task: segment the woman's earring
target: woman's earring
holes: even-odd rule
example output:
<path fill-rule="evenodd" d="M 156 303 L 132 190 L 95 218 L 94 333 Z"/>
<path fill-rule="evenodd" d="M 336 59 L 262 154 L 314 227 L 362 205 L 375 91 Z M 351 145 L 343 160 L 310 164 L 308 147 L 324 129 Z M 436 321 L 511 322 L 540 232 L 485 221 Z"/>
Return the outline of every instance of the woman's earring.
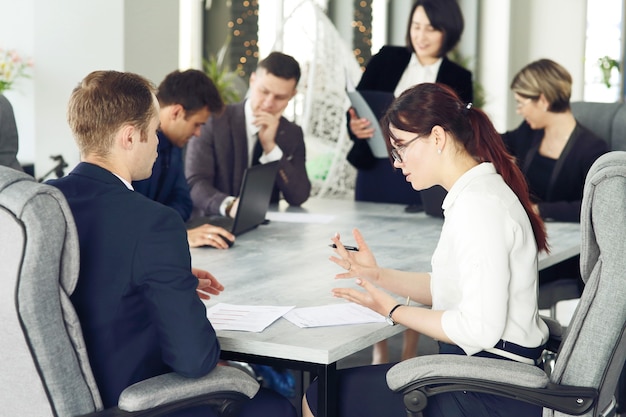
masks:
<path fill-rule="evenodd" d="M 441 154 L 442 150 L 441 148 L 438 148 L 437 151 L 438 154 Z"/>

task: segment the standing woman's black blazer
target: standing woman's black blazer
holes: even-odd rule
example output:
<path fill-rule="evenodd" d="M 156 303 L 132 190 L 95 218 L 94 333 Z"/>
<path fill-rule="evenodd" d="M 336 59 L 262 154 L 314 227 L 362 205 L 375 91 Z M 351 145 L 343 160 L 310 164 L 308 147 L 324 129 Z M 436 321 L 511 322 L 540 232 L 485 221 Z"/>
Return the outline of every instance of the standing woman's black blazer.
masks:
<path fill-rule="evenodd" d="M 392 46 L 384 46 L 380 51 L 371 58 L 361 79 L 357 87 L 358 90 L 367 90 L 384 91 L 393 93 L 404 71 L 408 65 L 413 52 L 409 51 L 406 47 Z M 472 73 L 461 66 L 444 57 L 436 78 L 436 82 L 445 84 L 453 88 L 464 102 L 473 102 L 473 96 Z"/>
<path fill-rule="evenodd" d="M 348 129 L 351 139 L 356 142 L 346 158 L 358 169 L 355 187 L 355 200 L 360 201 L 370 201 L 416 205 L 421 204 L 420 193 L 415 192 L 405 179 L 401 172 L 394 169 L 389 158 L 374 158 L 365 141 L 358 141 L 349 130 L 349 115 L 348 117 Z M 412 52 L 405 47 L 395 46 L 384 46 L 379 52 L 372 57 L 356 89 L 364 93 L 368 91 L 393 93 L 404 72 L 410 61 Z M 459 65 L 444 57 L 437 75 L 436 82 L 445 84 L 454 89 L 462 100 L 467 103 L 473 101 L 472 73 Z M 376 116 L 380 119 L 386 110 L 385 106 L 371 107 L 376 112 Z"/>

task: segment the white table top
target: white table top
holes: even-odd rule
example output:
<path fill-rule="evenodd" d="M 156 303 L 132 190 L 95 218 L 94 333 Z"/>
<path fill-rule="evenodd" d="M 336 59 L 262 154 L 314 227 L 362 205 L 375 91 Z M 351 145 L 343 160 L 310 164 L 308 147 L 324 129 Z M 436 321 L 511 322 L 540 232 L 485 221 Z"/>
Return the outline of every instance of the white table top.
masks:
<path fill-rule="evenodd" d="M 352 201 L 312 199 L 299 208 L 280 205 L 269 210 L 290 213 L 306 213 L 333 217 L 329 223 L 294 223 L 273 221 L 238 237 L 232 249 L 195 248 L 191 250 L 193 266 L 208 270 L 224 284 L 225 292 L 207 302 L 209 306 L 219 302 L 234 304 L 316 306 L 344 302 L 331 296 L 331 288 L 338 286 L 353 286 L 352 280 L 334 280 L 334 275 L 342 270 L 327 258 L 334 253 L 328 245 L 333 234 L 339 231 L 345 244 L 355 244 L 351 233 L 352 227 L 358 227 L 376 256 L 379 265 L 403 270 L 430 271 L 430 258 L 436 246 L 443 220 L 420 213 L 405 213 L 402 205 L 356 202 Z M 331 364 L 402 331 L 403 326 L 390 326 L 384 323 L 301 329 L 282 317 L 261 333 L 226 331 L 217 332 L 223 350 L 232 352 L 320 364 Z M 540 257 L 540 269 L 579 254 L 580 228 L 578 224 L 550 222 L 547 226 L 552 255 Z"/>

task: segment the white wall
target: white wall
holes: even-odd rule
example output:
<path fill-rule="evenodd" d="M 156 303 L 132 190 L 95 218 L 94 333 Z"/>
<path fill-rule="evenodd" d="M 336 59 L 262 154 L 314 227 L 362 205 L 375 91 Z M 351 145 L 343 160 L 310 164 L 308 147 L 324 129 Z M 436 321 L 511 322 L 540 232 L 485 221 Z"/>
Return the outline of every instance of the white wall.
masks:
<path fill-rule="evenodd" d="M 0 10 L 6 11 L 3 16 L 0 26 L 0 48 L 17 50 L 23 58 L 34 57 L 34 21 L 33 17 L 34 1 L 30 0 L 15 1 L 11 0 L 0 0 Z M 35 158 L 34 129 L 34 86 L 33 79 L 20 79 L 14 83 L 14 90 L 7 91 L 5 95 L 12 104 L 18 128 L 18 133 L 20 138 L 18 159 L 24 163 L 33 163 Z M 36 68 L 29 70 L 31 76 Z"/>
<path fill-rule="evenodd" d="M 56 164 L 49 159 L 51 155 L 61 154 L 72 168 L 79 160 L 78 151 L 66 122 L 66 107 L 71 91 L 86 74 L 97 69 L 122 70 L 124 64 L 122 51 L 124 38 L 123 21 L 123 0 L 67 0 L 51 2 L 47 0 L 34 0 L 34 18 L 35 24 L 34 57 L 36 62 L 34 78 L 35 96 L 35 160 L 36 176 L 41 176 Z"/>
<path fill-rule="evenodd" d="M 563 65 L 572 75 L 574 81 L 571 101 L 582 100 L 584 83 L 584 70 L 586 15 L 587 0 L 481 0 L 480 9 L 479 48 L 480 60 L 478 68 L 479 78 L 487 93 L 485 110 L 489 114 L 499 131 L 514 128 L 522 121 L 515 113 L 514 99 L 508 87 L 513 77 L 525 64 L 541 58 L 549 58 Z"/>
<path fill-rule="evenodd" d="M 14 107 L 20 140 L 18 158 L 22 163 L 35 162 L 36 176 L 41 176 L 56 164 L 49 157 L 61 153 L 71 167 L 79 162 L 78 151 L 66 122 L 66 106 L 71 91 L 83 77 L 93 70 L 103 69 L 132 71 L 142 74 L 158 84 L 165 74 L 178 67 L 178 0 L 57 0 L 0 0 L 0 10 L 9 10 L 0 27 L 0 46 L 17 50 L 34 59 L 33 78 L 20 83 L 20 91 L 6 93 Z"/>

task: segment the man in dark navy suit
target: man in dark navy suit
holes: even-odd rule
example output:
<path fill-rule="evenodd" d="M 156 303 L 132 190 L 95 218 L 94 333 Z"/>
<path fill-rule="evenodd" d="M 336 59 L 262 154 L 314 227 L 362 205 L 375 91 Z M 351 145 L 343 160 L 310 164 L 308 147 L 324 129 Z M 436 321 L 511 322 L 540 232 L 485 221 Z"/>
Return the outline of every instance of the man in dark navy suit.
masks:
<path fill-rule="evenodd" d="M 159 116 L 159 106 L 153 85 L 140 75 L 111 71 L 97 71 L 88 75 L 72 92 L 68 108 L 68 121 L 80 150 L 82 162 L 66 177 L 48 182 L 63 192 L 71 208 L 77 227 L 80 245 L 80 274 L 76 289 L 71 298 L 79 317 L 91 365 L 105 407 L 116 406 L 120 392 L 133 383 L 164 373 L 173 371 L 190 378 L 199 377 L 209 373 L 218 363 L 220 348 L 215 332 L 206 317 L 205 307 L 197 294 L 196 289 L 217 296 L 224 288 L 209 272 L 192 268 L 185 228 L 181 217 L 176 211 L 133 191 L 131 182 L 149 177 L 157 155 Z M 242 415 L 295 415 L 295 411 L 288 401 L 274 393 L 263 390 L 245 405 Z M 199 415 L 212 416 L 212 412 L 205 410 Z"/>
<path fill-rule="evenodd" d="M 182 71 L 176 70 L 167 75 L 158 87 L 156 95 L 160 106 L 159 114 L 160 124 L 157 134 L 159 139 L 158 154 L 150 178 L 131 183 L 136 191 L 152 199 L 175 209 L 185 222 L 189 220 L 193 206 L 183 167 L 183 149 L 191 137 L 200 134 L 200 129 L 211 115 L 221 113 L 224 105 L 216 86 L 204 72 L 194 69 Z M 221 227 L 209 224 L 205 224 L 186 230 L 190 247 L 211 246 L 221 249 L 226 249 L 230 246 L 224 239 L 234 242 L 235 236 Z"/>

